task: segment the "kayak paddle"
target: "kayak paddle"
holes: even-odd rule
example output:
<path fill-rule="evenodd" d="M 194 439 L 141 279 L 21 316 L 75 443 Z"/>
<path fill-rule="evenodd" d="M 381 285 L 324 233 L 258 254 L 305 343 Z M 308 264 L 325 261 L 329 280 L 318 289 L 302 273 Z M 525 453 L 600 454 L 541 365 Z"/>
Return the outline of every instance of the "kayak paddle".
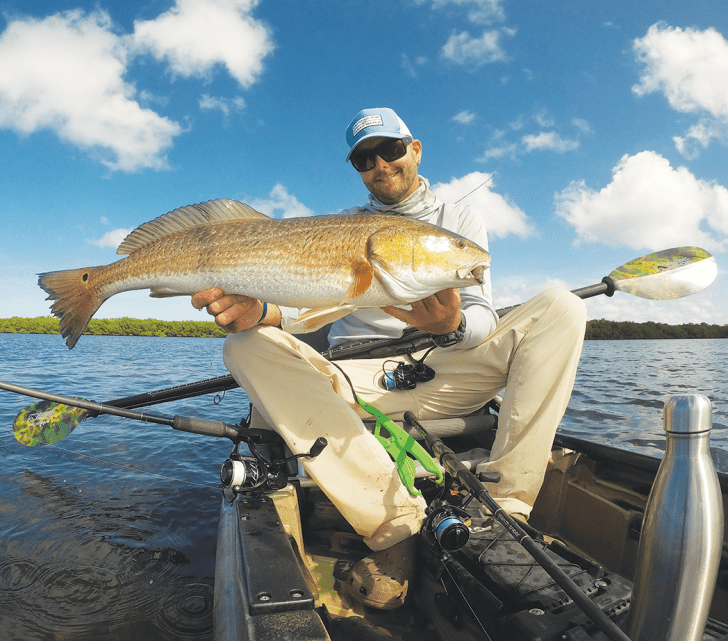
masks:
<path fill-rule="evenodd" d="M 697 293 L 712 283 L 717 273 L 715 258 L 705 250 L 695 247 L 678 247 L 649 254 L 628 262 L 615 269 L 598 284 L 574 290 L 574 294 L 584 299 L 603 294 L 611 296 L 618 291 L 653 300 L 671 300 Z M 84 409 L 74 406 L 72 402 L 58 402 L 43 400 L 27 407 L 18 414 L 13 425 L 15 437 L 22 444 L 32 446 L 56 443 L 66 437 L 85 419 L 105 412 L 99 410 L 101 406 L 94 404 L 94 409 Z M 409 330 L 400 338 L 375 340 L 326 351 L 321 354 L 329 360 L 391 357 L 426 348 L 434 344 L 429 333 L 418 330 Z M 107 401 L 102 405 L 129 409 L 189 398 L 210 393 L 216 393 L 239 387 L 231 375 L 217 377 L 123 398 Z M 0 389 L 35 396 L 22 391 L 20 387 L 0 382 Z M 521 305 L 515 305 L 495 311 L 500 318 Z"/>
<path fill-rule="evenodd" d="M 642 298 L 654 300 L 672 300 L 685 297 L 700 292 L 712 283 L 717 274 L 717 265 L 714 257 L 706 251 L 697 247 L 678 247 L 649 254 L 632 260 L 616 268 L 598 284 L 578 289 L 571 292 L 583 299 L 603 294 L 611 297 L 615 291 L 625 292 Z M 496 311 L 500 317 L 519 306 L 514 306 Z"/>

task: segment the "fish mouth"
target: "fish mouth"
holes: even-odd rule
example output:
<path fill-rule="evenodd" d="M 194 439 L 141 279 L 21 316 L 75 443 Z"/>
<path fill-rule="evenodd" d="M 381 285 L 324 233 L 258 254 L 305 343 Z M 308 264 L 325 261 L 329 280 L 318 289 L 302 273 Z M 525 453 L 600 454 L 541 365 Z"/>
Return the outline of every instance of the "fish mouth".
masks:
<path fill-rule="evenodd" d="M 488 268 L 489 264 L 485 262 L 479 262 L 477 264 L 463 267 L 457 270 L 457 276 L 462 279 L 467 280 L 474 280 L 477 284 L 482 285 L 485 279 L 485 270 Z"/>

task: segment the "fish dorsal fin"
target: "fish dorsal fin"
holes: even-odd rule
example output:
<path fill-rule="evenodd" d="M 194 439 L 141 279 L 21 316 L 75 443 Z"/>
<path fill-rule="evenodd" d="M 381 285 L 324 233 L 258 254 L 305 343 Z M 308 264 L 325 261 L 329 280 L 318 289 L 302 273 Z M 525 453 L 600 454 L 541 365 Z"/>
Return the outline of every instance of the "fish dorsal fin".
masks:
<path fill-rule="evenodd" d="M 141 225 L 134 230 L 126 237 L 117 250 L 117 254 L 129 254 L 150 243 L 170 234 L 215 222 L 269 219 L 265 215 L 240 202 L 228 199 L 218 199 L 179 208 Z"/>

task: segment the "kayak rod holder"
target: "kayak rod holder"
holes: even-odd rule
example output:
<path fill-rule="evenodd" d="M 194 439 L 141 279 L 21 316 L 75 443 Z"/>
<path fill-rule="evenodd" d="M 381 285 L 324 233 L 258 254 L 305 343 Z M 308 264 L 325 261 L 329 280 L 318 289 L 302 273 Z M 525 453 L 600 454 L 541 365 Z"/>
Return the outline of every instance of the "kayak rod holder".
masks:
<path fill-rule="evenodd" d="M 632 641 L 698 641 L 702 639 L 715 588 L 721 556 L 724 525 L 723 506 L 719 480 L 710 455 L 709 441 L 712 424 L 711 403 L 706 396 L 694 394 L 673 396 L 665 404 L 663 417 L 666 436 L 666 449 L 647 502 L 638 550 L 631 608 L 628 618 L 627 631 Z"/>

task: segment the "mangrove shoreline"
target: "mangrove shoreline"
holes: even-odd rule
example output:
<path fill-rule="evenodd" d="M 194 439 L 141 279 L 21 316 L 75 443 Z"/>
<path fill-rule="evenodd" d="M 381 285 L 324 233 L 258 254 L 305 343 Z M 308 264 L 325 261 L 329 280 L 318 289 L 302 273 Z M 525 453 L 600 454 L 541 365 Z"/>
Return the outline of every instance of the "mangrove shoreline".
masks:
<path fill-rule="evenodd" d="M 627 321 L 622 322 L 601 319 L 587 321 L 585 340 L 615 340 L 728 338 L 728 325 L 689 324 L 673 325 L 651 322 L 638 323 Z M 84 333 L 91 335 L 224 338 L 227 333 L 211 321 L 165 321 L 150 319 L 125 318 L 115 319 L 92 319 Z M 59 319 L 49 316 L 32 318 L 0 318 L 0 333 L 35 334 L 59 334 Z"/>

